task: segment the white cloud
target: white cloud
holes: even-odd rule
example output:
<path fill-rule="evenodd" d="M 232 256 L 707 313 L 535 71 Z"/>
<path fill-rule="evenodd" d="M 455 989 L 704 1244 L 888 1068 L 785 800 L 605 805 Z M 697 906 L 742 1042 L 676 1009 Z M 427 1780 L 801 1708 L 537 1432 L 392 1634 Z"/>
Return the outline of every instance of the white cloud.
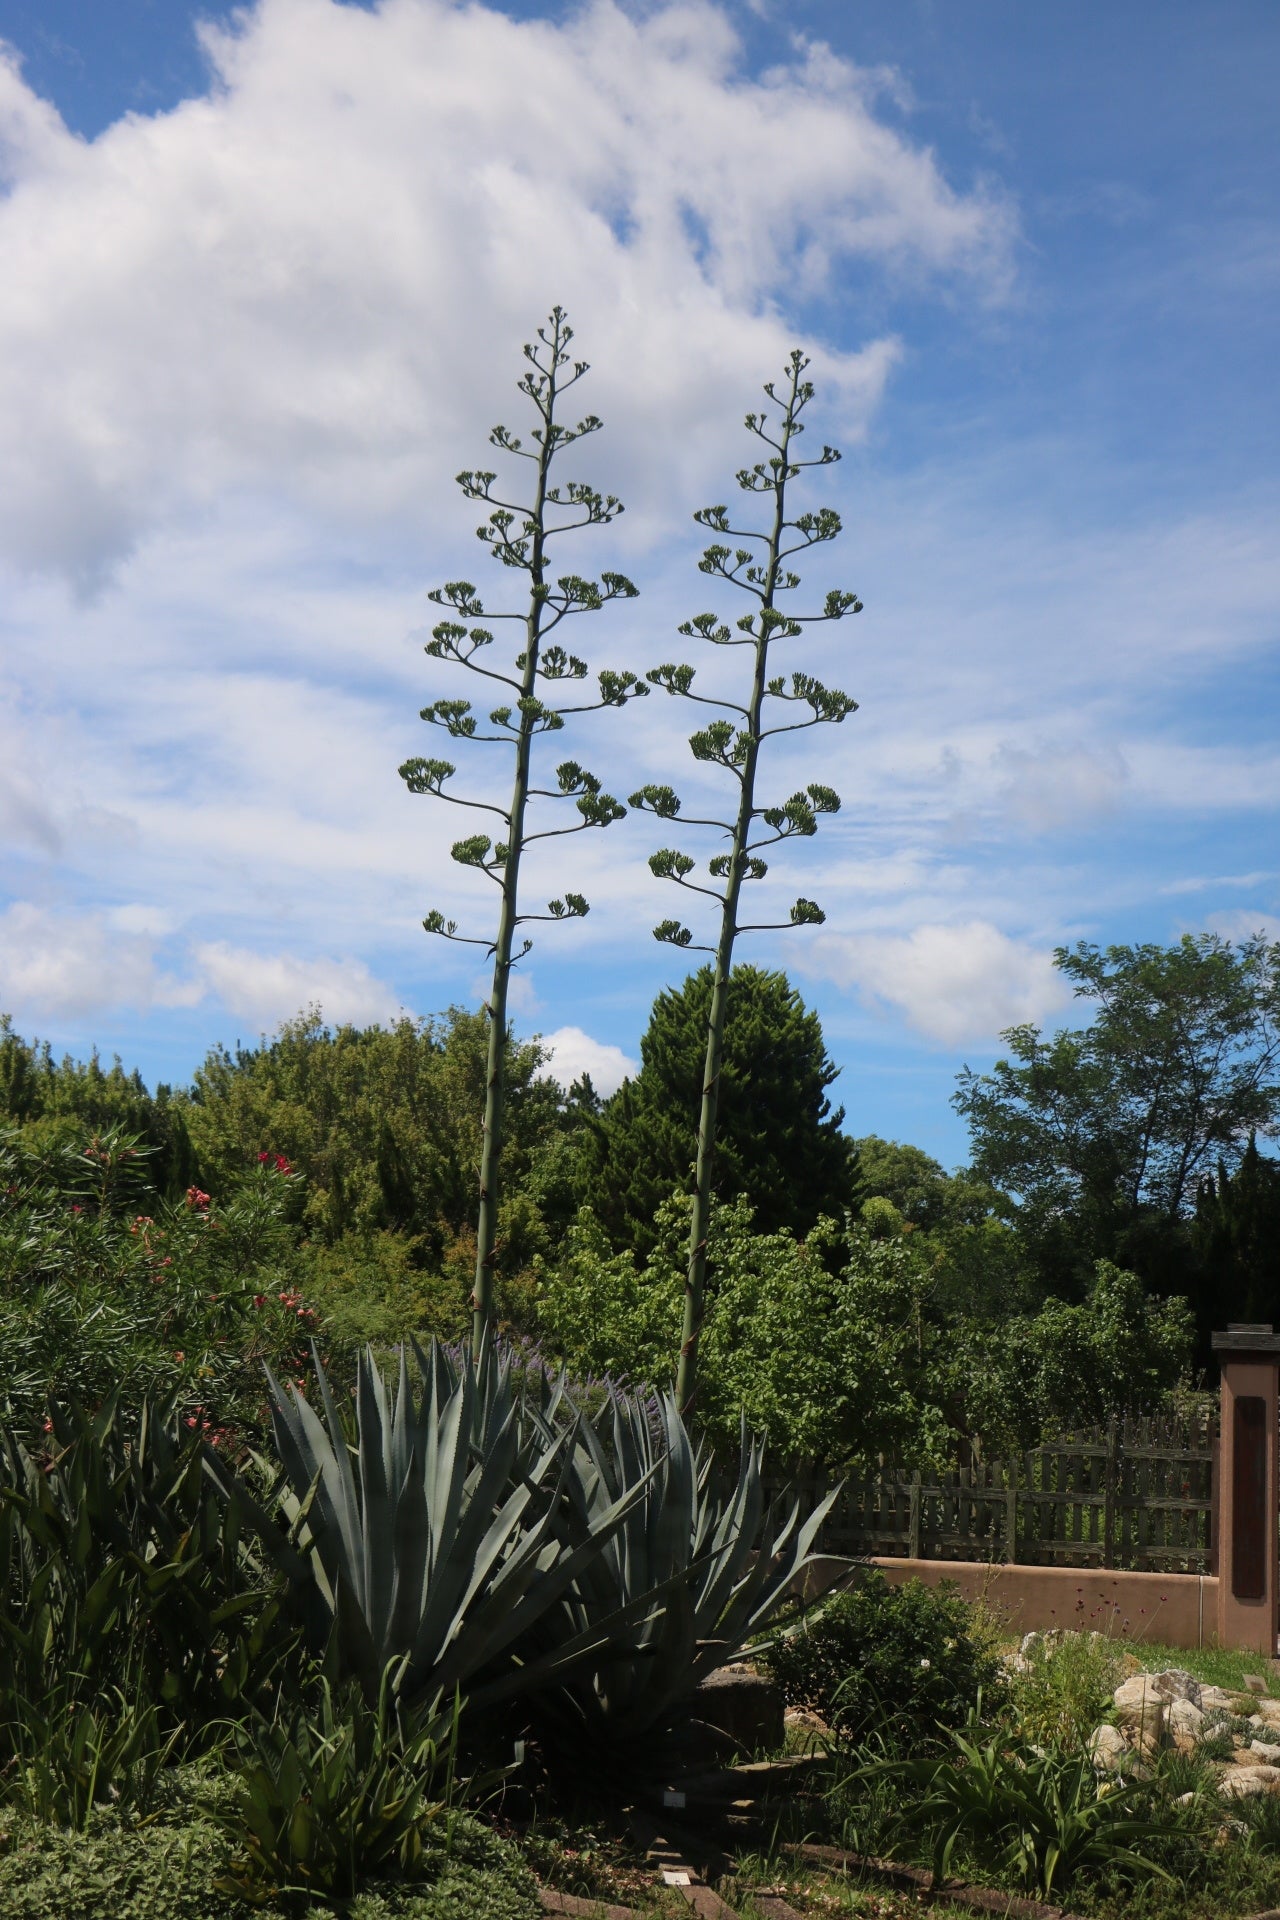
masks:
<path fill-rule="evenodd" d="M 1253 888 L 1278 877 L 1274 870 L 1261 870 L 1248 873 L 1235 875 L 1203 875 L 1186 877 L 1162 886 L 1159 890 L 1163 895 L 1172 896 L 1183 895 L 1203 891 L 1214 887 Z"/>
<path fill-rule="evenodd" d="M 265 953 L 220 942 L 199 943 L 178 953 L 176 967 L 164 966 L 157 945 L 171 927 L 171 916 L 135 905 L 82 913 L 19 900 L 0 913 L 0 1009 L 22 1019 L 74 1018 L 119 1008 L 194 1007 L 214 997 L 230 1014 L 265 1030 L 315 1004 L 329 1021 L 362 1024 L 394 1018 L 400 1010 L 399 998 L 358 959 L 302 957 L 286 953 Z"/>
<path fill-rule="evenodd" d="M 1008 936 L 988 921 L 975 920 L 953 925 L 920 925 L 907 936 L 878 934 L 818 936 L 804 968 L 901 1010 L 919 1032 L 946 1045 L 993 1042 L 1001 1031 L 1021 1022 L 1042 1022 L 1071 997 L 1048 952 Z"/>
<path fill-rule="evenodd" d="M 289 954 L 265 954 L 219 942 L 198 944 L 194 950 L 195 963 L 203 988 L 217 997 L 230 1014 L 247 1020 L 264 1032 L 307 1007 L 315 1004 L 329 1022 L 363 1025 L 395 1019 L 402 1006 L 393 991 L 374 977 L 364 962 L 352 959 L 305 959 Z"/>
<path fill-rule="evenodd" d="M 157 117 L 129 115 L 89 143 L 72 136 L 24 84 L 15 62 L 0 60 L 0 148 L 10 185 L 0 213 L 0 546 L 21 564 L 53 567 L 91 584 L 158 521 L 235 488 L 280 495 L 366 526 L 420 514 L 501 407 L 516 345 L 556 298 L 567 304 L 599 372 L 590 399 L 628 448 L 640 506 L 666 516 L 678 496 L 672 462 L 703 468 L 721 433 L 792 343 L 775 301 L 782 288 L 825 289 L 837 262 L 860 257 L 898 275 L 969 274 L 981 293 L 999 292 L 1009 273 L 1013 215 L 986 191 L 954 192 L 931 155 L 876 117 L 878 78 L 802 42 L 792 65 L 748 78 L 726 13 L 704 3 L 661 6 L 635 17 L 601 0 L 559 24 L 441 0 L 386 0 L 375 12 L 322 0 L 260 0 L 229 27 L 203 29 L 214 90 Z M 888 336 L 854 351 L 817 353 L 817 369 L 856 430 L 898 355 Z"/>
<path fill-rule="evenodd" d="M 1280 941 L 1280 915 L 1260 909 L 1225 910 L 1209 917 L 1208 929 L 1238 944 L 1260 934 L 1272 942 Z"/>
<path fill-rule="evenodd" d="M 59 1018 L 119 1007 L 145 1008 L 156 1005 L 190 1005 L 201 997 L 200 989 L 158 971 L 153 941 L 147 934 L 118 927 L 109 913 L 67 913 L 19 900 L 0 913 L 0 1009 L 19 1017 Z"/>
<path fill-rule="evenodd" d="M 639 1064 L 617 1046 L 597 1041 L 577 1026 L 566 1026 L 541 1037 L 549 1056 L 546 1073 L 566 1087 L 584 1074 L 589 1075 L 597 1093 L 607 1096 L 616 1091 L 623 1079 L 635 1075 Z"/>
<path fill-rule="evenodd" d="M 1037 832 L 1075 826 L 1114 811 L 1126 792 L 1129 775 L 1124 757 L 1115 745 L 1052 747 L 1042 743 L 1038 749 L 1027 750 L 1005 743 L 997 753 L 997 766 L 1003 778 L 996 800 L 1006 815 Z"/>

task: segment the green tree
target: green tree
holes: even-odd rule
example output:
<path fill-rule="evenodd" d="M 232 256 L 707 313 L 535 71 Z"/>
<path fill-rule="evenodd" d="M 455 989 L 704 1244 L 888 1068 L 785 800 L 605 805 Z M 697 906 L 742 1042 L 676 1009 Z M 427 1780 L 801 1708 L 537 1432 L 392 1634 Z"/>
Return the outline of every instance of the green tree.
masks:
<path fill-rule="evenodd" d="M 929 1276 L 904 1240 L 883 1241 L 825 1220 L 802 1242 L 787 1232 L 757 1232 L 750 1204 L 742 1197 L 712 1209 L 712 1270 L 700 1345 L 699 1424 L 718 1444 L 733 1445 L 743 1416 L 787 1458 L 813 1458 L 836 1468 L 886 1451 L 906 1460 L 946 1453 L 945 1421 L 929 1396 L 939 1363 L 928 1313 Z M 615 1252 L 590 1210 L 583 1211 L 556 1266 L 544 1269 L 538 1295 L 539 1320 L 558 1353 L 579 1373 L 660 1384 L 670 1382 L 674 1335 L 682 1318 L 690 1196 L 677 1195 L 658 1207 L 654 1248 L 640 1273 L 628 1252 Z"/>
<path fill-rule="evenodd" d="M 389 1026 L 326 1028 L 315 1009 L 284 1024 L 274 1038 L 255 1048 L 214 1049 L 196 1074 L 187 1114 L 190 1131 L 213 1191 L 231 1191 L 261 1153 L 282 1153 L 306 1180 L 297 1190 L 302 1226 L 308 1235 L 333 1246 L 349 1234 L 365 1237 L 392 1229 L 418 1241 L 419 1264 L 435 1264 L 473 1219 L 490 1031 L 485 1015 L 456 1007 L 437 1020 L 402 1019 Z M 540 1045 L 508 1037 L 505 1061 L 508 1215 L 545 1157 L 556 1153 L 564 1120 L 563 1098 L 555 1083 L 544 1077 L 545 1055 Z"/>
<path fill-rule="evenodd" d="M 30 1144 L 81 1142 L 86 1132 L 115 1130 L 138 1138 L 144 1148 L 148 1182 L 163 1196 L 176 1199 L 197 1176 L 198 1170 L 181 1103 L 164 1083 L 151 1095 L 137 1069 L 127 1073 L 118 1057 L 104 1070 L 96 1050 L 86 1063 L 65 1056 L 56 1062 L 47 1043 L 27 1042 L 14 1031 L 10 1016 L 0 1013 L 0 1126 L 7 1121 L 27 1129 Z"/>
<path fill-rule="evenodd" d="M 833 588 L 820 612 L 799 616 L 778 606 L 801 582 L 788 563 L 796 556 L 839 535 L 842 521 L 829 506 L 788 517 L 788 491 L 805 468 L 830 466 L 840 455 L 827 445 L 814 461 L 799 460 L 796 448 L 814 385 L 803 378 L 808 361 L 793 351 L 782 392 L 766 383 L 767 411 L 746 415 L 747 430 L 768 449 L 765 457 L 737 474 L 739 489 L 766 501 L 766 526 L 749 529 L 732 526 L 727 505 L 710 506 L 695 513 L 696 522 L 737 545 L 717 539 L 704 550 L 699 570 L 747 595 L 755 605 L 730 628 L 713 612 L 698 615 L 680 629 L 717 647 L 742 646 L 750 650 L 751 674 L 744 701 L 693 691 L 695 669 L 670 662 L 651 671 L 648 678 L 674 696 L 690 699 L 718 714 L 689 738 L 694 760 L 720 768 L 737 788 L 731 819 L 686 818 L 681 824 L 713 828 L 729 845 L 706 863 L 711 886 L 690 878 L 698 863 L 685 852 L 666 847 L 650 857 L 653 873 L 719 905 L 719 932 L 715 945 L 696 948 L 714 954 L 703 1076 L 698 1101 L 697 1153 L 677 1391 L 682 1408 L 692 1406 L 706 1267 L 725 1028 L 735 943 L 740 933 L 820 923 L 825 916 L 812 900 L 798 898 L 782 923 L 750 923 L 739 919 L 743 885 L 767 876 L 762 850 L 796 836 L 816 834 L 819 816 L 839 810 L 839 795 L 815 781 L 780 803 L 758 804 L 756 773 L 764 740 L 824 723 L 839 723 L 856 710 L 856 701 L 801 671 L 779 676 L 770 672 L 775 645 L 802 637 L 805 625 L 841 619 L 862 607 L 854 593 Z M 680 816 L 681 802 L 669 786 L 648 784 L 631 797 L 631 803 L 671 822 Z M 692 931 L 674 918 L 655 927 L 655 937 L 685 949 L 694 946 Z M 803 716 L 765 723 L 778 712 Z"/>
<path fill-rule="evenodd" d="M 827 1091 L 839 1073 L 826 1052 L 820 1022 L 783 974 L 741 965 L 733 970 L 727 1003 L 720 1074 L 721 1099 L 713 1193 L 723 1200 L 746 1194 L 761 1230 L 806 1233 L 823 1213 L 839 1218 L 852 1201 L 850 1142 L 841 1131 L 843 1109 L 832 1110 Z M 678 987 L 659 994 L 640 1044 L 641 1068 L 604 1106 L 597 1122 L 582 1129 L 582 1195 L 618 1247 L 631 1247 L 642 1257 L 653 1248 L 657 1208 L 674 1192 L 692 1189 L 697 1146 L 695 1126 L 713 987 L 712 969 L 705 966 Z"/>
<path fill-rule="evenodd" d="M 1280 1162 L 1259 1152 L 1253 1135 L 1233 1174 L 1221 1161 L 1215 1174 L 1202 1178 L 1190 1234 L 1198 1263 L 1198 1317 L 1203 1325 L 1222 1316 L 1224 1300 L 1230 1302 L 1231 1317 L 1244 1321 L 1280 1321 Z"/>
<path fill-rule="evenodd" d="M 1194 1322 L 1187 1302 L 1180 1298 L 1152 1299 L 1137 1275 L 1100 1260 L 1096 1265 L 1083 1301 L 1074 1304 L 1050 1297 L 1035 1315 L 1018 1316 L 997 1327 L 980 1327 L 971 1322 L 959 1330 L 952 1362 L 959 1377 L 966 1431 L 996 1445 L 1032 1446 L 1051 1433 L 1104 1422 L 1110 1415 L 1152 1413 L 1187 1375 L 1194 1342 Z"/>
<path fill-rule="evenodd" d="M 883 1235 L 899 1231 L 915 1236 L 913 1245 L 918 1255 L 931 1263 L 935 1277 L 935 1299 L 938 1310 L 958 1320 L 997 1321 L 1032 1304 L 1032 1284 L 1025 1252 L 1011 1220 L 1016 1211 L 1005 1196 L 966 1170 L 951 1174 L 920 1148 L 869 1135 L 852 1142 L 855 1155 L 854 1178 L 862 1225 Z"/>
<path fill-rule="evenodd" d="M 1045 1038 L 1035 1026 L 1016 1027 L 1003 1036 L 1012 1053 L 988 1074 L 963 1071 L 953 1103 L 971 1125 L 975 1174 L 1017 1199 L 1019 1229 L 1048 1287 L 1078 1296 L 1098 1258 L 1114 1259 L 1160 1287 L 1185 1283 L 1189 1251 L 1186 1223 L 1200 1180 L 1220 1158 L 1231 1167 L 1253 1132 L 1272 1132 L 1280 1115 L 1280 946 L 1258 936 L 1237 945 L 1207 933 L 1170 946 L 1113 946 L 1103 951 L 1088 943 L 1056 950 L 1055 963 L 1096 1011 L 1091 1026 Z"/>
<path fill-rule="evenodd" d="M 501 425 L 489 437 L 501 454 L 531 466 L 529 495 L 509 501 L 494 491 L 499 476 L 489 471 L 466 471 L 457 477 L 465 497 L 482 502 L 489 516 L 477 535 L 500 564 L 529 575 L 528 601 L 522 610 L 488 616 L 472 583 L 452 581 L 429 596 L 449 611 L 425 649 L 430 657 L 466 668 L 505 689 L 481 733 L 469 700 L 442 699 L 423 707 L 422 718 L 455 739 L 501 746 L 513 756 L 512 798 L 506 807 L 446 790 L 456 768 L 443 758 L 413 758 L 399 768 L 410 790 L 484 812 L 497 820 L 498 839 L 477 833 L 453 844 L 453 860 L 484 875 L 499 891 L 498 928 L 492 940 L 467 937 L 436 908 L 423 920 L 427 932 L 485 948 L 493 960 L 476 1242 L 475 1284 L 472 1299 L 473 1339 L 478 1343 L 493 1314 L 495 1270 L 500 1240 L 499 1207 L 506 1095 L 507 1005 L 511 969 L 531 948 L 527 938 L 516 948 L 518 929 L 532 921 L 567 920 L 589 911 L 584 896 L 568 890 L 541 915 L 520 911 L 519 880 L 522 856 L 533 842 L 608 825 L 626 813 L 595 776 L 570 759 L 554 768 L 554 786 L 533 786 L 533 744 L 542 735 L 562 731 L 566 718 L 608 706 L 618 707 L 649 689 L 632 674 L 605 670 L 598 675 L 599 699 L 567 705 L 550 705 L 538 688 L 586 680 L 587 664 L 550 638 L 565 621 L 637 592 L 623 574 L 606 571 L 597 582 L 572 573 L 549 578 L 551 544 L 586 528 L 608 525 L 622 510 L 621 502 L 578 481 L 552 486 L 551 470 L 560 453 L 602 425 L 590 414 L 570 428 L 557 420 L 557 404 L 588 370 L 586 362 L 570 362 L 571 331 L 559 306 L 524 353 L 529 366 L 518 384 L 537 414 L 529 448 Z M 572 826 L 529 831 L 525 818 L 531 801 L 573 801 L 578 817 Z M 517 623 L 516 649 L 503 670 L 490 665 L 494 636 L 484 618 Z"/>

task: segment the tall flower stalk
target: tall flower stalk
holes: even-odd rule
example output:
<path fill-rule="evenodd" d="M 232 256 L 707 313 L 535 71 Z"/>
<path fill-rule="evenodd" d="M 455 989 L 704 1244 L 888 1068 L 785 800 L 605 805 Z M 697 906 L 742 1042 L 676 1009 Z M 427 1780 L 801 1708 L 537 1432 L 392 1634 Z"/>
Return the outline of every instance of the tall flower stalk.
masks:
<path fill-rule="evenodd" d="M 518 384 L 537 416 L 527 446 L 502 425 L 492 429 L 490 444 L 530 470 L 526 499 L 510 500 L 497 493 L 498 474 L 482 470 L 461 472 L 457 481 L 466 498 L 483 502 L 489 516 L 477 535 L 500 564 L 529 576 L 524 607 L 488 615 L 473 584 L 454 580 L 429 595 L 447 611 L 424 649 L 432 659 L 449 661 L 509 690 L 510 696 L 489 712 L 486 732 L 466 699 L 437 699 L 422 709 L 421 718 L 458 741 L 504 747 L 514 760 L 511 798 L 507 807 L 447 789 L 456 767 L 444 758 L 413 758 L 398 770 L 411 790 L 496 816 L 497 838 L 481 832 L 457 841 L 451 849 L 453 860 L 484 875 L 499 891 L 497 932 L 491 939 L 465 935 L 436 908 L 422 922 L 429 934 L 486 948 L 494 963 L 487 1011 L 490 1022 L 479 1187 L 475 1281 L 471 1300 L 473 1339 L 478 1344 L 493 1318 L 504 1119 L 508 997 L 511 971 L 533 944 L 518 931 L 529 922 L 581 919 L 590 909 L 582 894 L 567 890 L 540 914 L 521 911 L 519 884 L 523 854 L 537 841 L 607 826 L 626 813 L 597 777 L 570 759 L 554 767 L 554 785 L 534 786 L 535 742 L 563 729 L 567 717 L 627 703 L 650 689 L 631 672 L 600 671 L 597 698 L 558 706 L 542 696 L 545 688 L 585 681 L 588 664 L 550 637 L 569 619 L 637 594 L 623 574 L 603 571 L 598 581 L 570 573 L 553 577 L 550 558 L 552 544 L 584 529 L 608 525 L 624 510 L 620 501 L 577 480 L 551 485 L 552 465 L 567 448 L 602 427 L 594 414 L 566 427 L 556 417 L 561 401 L 589 370 L 586 362 L 569 359 L 572 331 L 558 306 L 524 352 L 528 365 Z M 578 817 L 571 825 L 529 830 L 531 801 L 572 802 Z M 515 623 L 514 654 L 502 667 L 493 666 L 494 633 L 485 621 Z"/>
<path fill-rule="evenodd" d="M 710 885 L 690 878 L 699 863 L 672 847 L 654 852 L 649 863 L 654 874 L 719 905 L 719 932 L 714 945 L 695 943 L 690 929 L 677 919 L 665 920 L 653 930 L 658 941 L 715 955 L 699 1111 L 694 1195 L 676 1392 L 683 1414 L 693 1409 L 703 1304 L 725 1021 L 735 942 L 740 934 L 822 923 L 825 914 L 813 901 L 799 897 L 782 923 L 749 923 L 740 918 L 744 885 L 764 879 L 768 870 L 760 850 L 796 836 L 814 836 L 820 816 L 838 812 L 840 797 L 828 786 L 811 783 L 779 804 L 758 804 L 759 755 L 766 739 L 849 717 L 858 703 L 807 674 L 771 675 L 773 648 L 800 638 L 808 625 L 837 621 L 862 609 L 851 591 L 832 589 L 820 611 L 804 614 L 780 610 L 778 602 L 802 584 L 788 563 L 796 555 L 834 539 L 843 528 L 838 514 L 828 506 L 789 517 L 789 490 L 806 468 L 831 466 L 841 456 L 829 445 L 813 460 L 800 460 L 795 445 L 804 428 L 800 416 L 814 396 L 803 353 L 791 354 L 782 388 L 766 383 L 767 410 L 746 415 L 746 428 L 769 451 L 736 477 L 740 490 L 760 497 L 767 511 L 763 528 L 732 526 L 726 505 L 706 507 L 694 514 L 696 522 L 736 545 L 716 541 L 704 550 L 699 570 L 748 595 L 756 604 L 730 628 L 714 613 L 700 614 L 678 630 L 718 647 L 748 648 L 752 671 L 744 702 L 694 691 L 695 668 L 669 663 L 649 671 L 647 679 L 668 692 L 720 711 L 688 740 L 695 759 L 722 769 L 734 784 L 737 799 L 729 818 L 683 818 L 680 824 L 714 829 L 730 843 L 705 864 Z M 648 784 L 631 796 L 630 805 L 671 821 L 681 816 L 681 802 L 669 786 Z"/>

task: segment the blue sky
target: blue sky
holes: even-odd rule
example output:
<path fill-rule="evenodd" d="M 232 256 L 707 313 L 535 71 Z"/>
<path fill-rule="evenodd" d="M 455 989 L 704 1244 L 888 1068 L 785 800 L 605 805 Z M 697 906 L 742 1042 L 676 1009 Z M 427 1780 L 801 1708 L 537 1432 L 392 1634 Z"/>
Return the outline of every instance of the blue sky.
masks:
<path fill-rule="evenodd" d="M 861 712 L 776 769 L 838 786 L 845 810 L 779 874 L 779 894 L 819 897 L 827 928 L 752 946 L 820 1008 L 852 1128 L 912 1139 L 956 1163 L 966 1144 L 947 1103 L 958 1065 L 993 1058 L 1003 1025 L 1066 1015 L 1048 955 L 1066 940 L 1170 940 L 1186 929 L 1280 932 L 1277 295 L 1280 290 L 1280 16 L 1271 4 L 1063 7 L 922 3 L 455 8 L 440 0 L 266 0 L 241 10 L 154 0 L 0 0 L 0 695 L 0 1007 L 62 1048 L 118 1051 L 152 1078 L 184 1079 L 212 1041 L 252 1037 L 312 999 L 337 1019 L 432 1011 L 478 994 L 476 966 L 418 930 L 432 903 L 482 925 L 489 905 L 446 858 L 453 825 L 399 786 L 397 762 L 429 747 L 416 708 L 453 688 L 421 652 L 428 587 L 461 571 L 489 586 L 452 473 L 479 458 L 494 419 L 517 420 L 518 347 L 552 299 L 566 301 L 593 369 L 588 401 L 606 418 L 587 475 L 627 498 L 627 518 L 579 558 L 632 573 L 642 599 L 591 624 L 598 663 L 644 666 L 676 654 L 675 624 L 707 604 L 689 510 L 725 494 L 743 452 L 739 418 L 795 340 L 813 352 L 823 433 L 847 455 L 828 491 L 848 530 L 808 577 L 857 587 L 866 611 L 814 654 L 814 669 L 860 699 Z M 516 1016 L 607 1085 L 634 1054 L 653 993 L 682 969 L 647 933 L 673 907 L 646 871 L 650 826 L 633 819 L 582 845 L 591 920 L 538 940 Z M 621 790 L 655 777 L 694 795 L 681 708 L 657 699 L 573 743 Z"/>

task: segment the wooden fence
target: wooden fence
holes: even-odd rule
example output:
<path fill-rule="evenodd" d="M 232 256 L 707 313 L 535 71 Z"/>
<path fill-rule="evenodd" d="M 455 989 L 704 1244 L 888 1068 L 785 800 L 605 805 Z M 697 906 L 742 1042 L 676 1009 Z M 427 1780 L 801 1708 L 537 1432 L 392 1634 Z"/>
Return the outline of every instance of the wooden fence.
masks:
<path fill-rule="evenodd" d="M 886 1465 L 869 1474 L 849 1475 L 822 1530 L 818 1550 L 838 1554 L 1090 1566 L 1201 1573 L 1214 1572 L 1216 1557 L 1216 1433 L 1207 1415 L 1186 1419 L 1113 1421 L 1106 1427 L 1069 1435 L 1004 1459 L 978 1459 L 940 1474 L 900 1471 Z M 806 1511 L 826 1494 L 830 1482 L 802 1476 L 799 1487 Z"/>

